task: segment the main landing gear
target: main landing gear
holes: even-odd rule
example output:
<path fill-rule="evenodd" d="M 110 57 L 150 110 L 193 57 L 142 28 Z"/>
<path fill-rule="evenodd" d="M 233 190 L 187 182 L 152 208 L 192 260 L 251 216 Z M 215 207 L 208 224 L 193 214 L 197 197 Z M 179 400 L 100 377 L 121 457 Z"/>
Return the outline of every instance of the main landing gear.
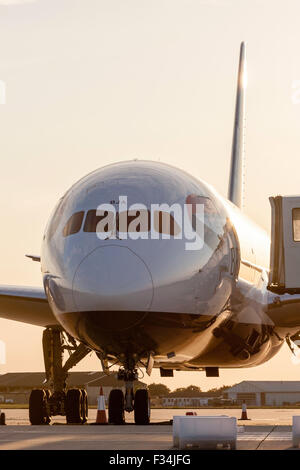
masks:
<path fill-rule="evenodd" d="M 82 424 L 87 421 L 88 411 L 88 403 L 87 394 L 84 389 L 66 389 L 67 372 L 89 353 L 90 349 L 82 343 L 78 344 L 75 339 L 70 336 L 59 327 L 49 327 L 43 331 L 43 347 L 46 377 L 45 382 L 49 388 L 31 390 L 29 402 L 29 417 L 31 425 L 45 425 L 50 423 L 52 416 L 59 415 L 66 416 L 67 424 Z M 135 423 L 139 425 L 147 425 L 150 421 L 150 398 L 146 389 L 139 389 L 134 392 L 134 382 L 139 378 L 135 366 L 136 362 L 132 359 L 128 359 L 118 373 L 118 380 L 125 382 L 125 395 L 121 389 L 114 389 L 110 392 L 108 406 L 108 416 L 110 424 L 125 424 L 125 412 L 134 412 Z M 69 353 L 69 357 L 63 366 L 63 354 L 66 349 Z M 102 357 L 103 369 L 108 370 L 107 366 Z"/>
<path fill-rule="evenodd" d="M 120 369 L 118 373 L 118 379 L 125 381 L 126 392 L 124 397 L 123 391 L 119 389 L 114 389 L 110 392 L 108 404 L 108 421 L 112 424 L 125 424 L 125 411 L 130 412 L 134 411 L 134 416 L 135 424 L 142 425 L 148 425 L 150 421 L 150 400 L 148 392 L 146 389 L 138 389 L 134 394 L 134 389 L 133 387 L 134 381 L 138 379 L 137 369 L 130 370 Z"/>
<path fill-rule="evenodd" d="M 43 333 L 43 347 L 46 376 L 46 384 L 50 383 L 51 391 L 48 389 L 36 389 L 31 391 L 29 402 L 29 418 L 31 424 L 36 425 L 49 424 L 51 420 L 51 416 L 58 415 L 66 416 L 67 424 L 82 424 L 87 421 L 88 411 L 88 403 L 86 390 L 82 389 L 66 389 L 66 381 L 69 370 L 74 366 L 90 352 L 89 348 L 82 344 L 78 344 L 74 339 L 65 333 L 58 327 L 53 328 L 47 328 Z M 63 366 L 63 354 L 66 349 L 69 353 L 69 357 Z"/>

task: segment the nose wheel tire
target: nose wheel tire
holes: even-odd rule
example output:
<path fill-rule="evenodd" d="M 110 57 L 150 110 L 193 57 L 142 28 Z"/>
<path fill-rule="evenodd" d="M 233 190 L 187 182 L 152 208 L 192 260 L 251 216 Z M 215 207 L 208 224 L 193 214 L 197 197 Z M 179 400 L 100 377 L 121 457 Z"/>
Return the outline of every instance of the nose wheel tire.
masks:
<path fill-rule="evenodd" d="M 125 420 L 124 409 L 124 395 L 122 391 L 123 390 L 115 389 L 110 392 L 109 396 L 108 409 L 108 420 L 110 424 L 124 424 Z"/>
<path fill-rule="evenodd" d="M 80 424 L 84 421 L 82 415 L 83 401 L 82 394 L 80 389 L 71 389 L 67 391 L 65 404 L 66 418 L 68 424 Z"/>
<path fill-rule="evenodd" d="M 31 392 L 29 400 L 29 420 L 32 425 L 38 425 L 49 424 L 50 418 L 47 413 L 47 407 L 46 409 L 47 399 L 47 395 L 45 390 L 40 389 L 36 389 Z"/>
<path fill-rule="evenodd" d="M 134 414 L 135 424 L 142 425 L 148 425 L 150 421 L 150 400 L 148 392 L 146 389 L 140 389 L 136 391 L 134 399 Z"/>

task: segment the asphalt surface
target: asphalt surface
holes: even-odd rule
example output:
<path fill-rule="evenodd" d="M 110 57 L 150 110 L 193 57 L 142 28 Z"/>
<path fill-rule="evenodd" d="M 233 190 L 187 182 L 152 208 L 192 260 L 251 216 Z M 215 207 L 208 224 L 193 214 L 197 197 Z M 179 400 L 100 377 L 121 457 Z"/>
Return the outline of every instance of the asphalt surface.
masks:
<path fill-rule="evenodd" d="M 7 426 L 0 426 L 0 450 L 70 450 L 74 449 L 83 450 L 168 450 L 173 449 L 172 426 L 169 421 L 175 415 L 184 415 L 187 410 L 152 410 L 152 423 L 148 426 L 134 426 L 132 415 L 127 415 L 126 420 L 128 424 L 121 426 L 106 425 L 100 426 L 91 425 L 95 422 L 96 410 L 90 410 L 89 424 L 81 425 L 66 425 L 64 417 L 55 417 L 51 426 L 29 426 L 28 421 L 28 410 L 18 410 L 10 409 L 5 411 Z M 257 409 L 248 411 L 249 421 L 238 421 L 237 449 L 254 450 L 285 450 L 292 449 L 292 415 L 300 415 L 300 410 L 268 410 Z M 202 410 L 196 410 L 198 415 L 224 415 L 240 417 L 241 411 L 229 409 L 219 410 Z"/>

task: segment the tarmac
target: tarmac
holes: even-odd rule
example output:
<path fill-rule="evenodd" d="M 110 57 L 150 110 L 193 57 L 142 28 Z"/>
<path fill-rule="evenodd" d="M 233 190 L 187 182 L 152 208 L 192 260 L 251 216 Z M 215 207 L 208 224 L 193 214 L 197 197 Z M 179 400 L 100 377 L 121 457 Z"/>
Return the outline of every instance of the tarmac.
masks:
<path fill-rule="evenodd" d="M 7 409 L 2 411 L 6 414 L 6 426 L 0 426 L 0 450 L 134 450 L 173 450 L 172 427 L 170 420 L 173 416 L 182 415 L 191 410 L 165 409 L 152 409 L 152 418 L 150 426 L 135 426 L 132 414 L 127 414 L 126 418 L 127 424 L 121 426 L 107 425 L 97 426 L 91 425 L 95 422 L 96 410 L 90 410 L 89 422 L 84 425 L 66 425 L 64 417 L 54 417 L 51 426 L 30 426 L 28 419 L 28 410 Z M 292 449 L 292 415 L 300 415 L 300 409 L 293 410 L 289 409 L 253 409 L 248 411 L 249 421 L 238 421 L 237 450 L 287 450 Z M 224 415 L 240 417 L 241 409 L 196 409 L 197 415 Z"/>

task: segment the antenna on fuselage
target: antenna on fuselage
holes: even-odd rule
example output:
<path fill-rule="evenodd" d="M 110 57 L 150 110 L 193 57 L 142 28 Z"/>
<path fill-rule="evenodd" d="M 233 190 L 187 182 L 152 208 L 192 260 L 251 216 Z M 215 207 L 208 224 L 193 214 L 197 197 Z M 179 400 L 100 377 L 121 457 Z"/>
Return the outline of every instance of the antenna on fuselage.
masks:
<path fill-rule="evenodd" d="M 240 48 L 239 66 L 238 73 L 237 87 L 235 111 L 233 135 L 231 160 L 230 177 L 228 191 L 228 199 L 241 209 L 243 205 L 244 179 L 244 140 L 245 118 L 245 93 L 247 76 L 246 65 L 245 43 L 242 41 Z"/>

